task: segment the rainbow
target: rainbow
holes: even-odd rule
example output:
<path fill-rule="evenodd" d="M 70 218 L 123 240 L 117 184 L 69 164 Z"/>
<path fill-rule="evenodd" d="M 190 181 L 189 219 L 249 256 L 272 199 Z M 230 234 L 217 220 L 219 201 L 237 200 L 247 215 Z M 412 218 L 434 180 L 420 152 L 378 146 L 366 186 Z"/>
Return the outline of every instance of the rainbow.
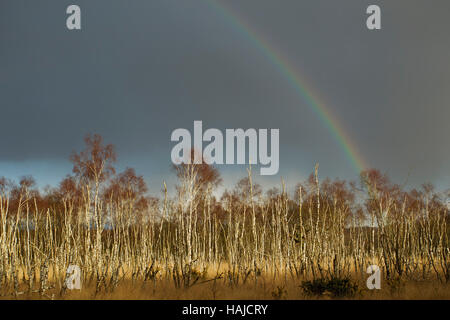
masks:
<path fill-rule="evenodd" d="M 227 20 L 236 30 L 247 38 L 254 46 L 260 50 L 284 77 L 288 80 L 290 84 L 296 91 L 307 103 L 312 110 L 319 118 L 324 125 L 333 136 L 341 148 L 345 153 L 352 166 L 358 175 L 363 170 L 368 167 L 364 159 L 344 129 L 338 120 L 325 105 L 325 104 L 314 91 L 300 76 L 295 70 L 286 58 L 271 45 L 261 36 L 239 17 L 239 15 L 216 0 L 205 0 L 209 4 Z"/>

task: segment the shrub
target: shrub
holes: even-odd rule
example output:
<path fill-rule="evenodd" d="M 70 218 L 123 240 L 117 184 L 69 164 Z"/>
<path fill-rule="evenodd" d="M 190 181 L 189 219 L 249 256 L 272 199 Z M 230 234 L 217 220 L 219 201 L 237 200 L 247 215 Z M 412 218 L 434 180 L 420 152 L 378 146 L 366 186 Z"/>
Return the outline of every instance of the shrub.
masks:
<path fill-rule="evenodd" d="M 347 297 L 351 297 L 355 295 L 359 286 L 348 278 L 339 278 L 333 277 L 331 278 L 323 278 L 315 279 L 311 281 L 303 281 L 300 287 L 303 289 L 304 293 L 310 296 L 321 296 L 328 292 L 332 297 L 336 298 Z"/>

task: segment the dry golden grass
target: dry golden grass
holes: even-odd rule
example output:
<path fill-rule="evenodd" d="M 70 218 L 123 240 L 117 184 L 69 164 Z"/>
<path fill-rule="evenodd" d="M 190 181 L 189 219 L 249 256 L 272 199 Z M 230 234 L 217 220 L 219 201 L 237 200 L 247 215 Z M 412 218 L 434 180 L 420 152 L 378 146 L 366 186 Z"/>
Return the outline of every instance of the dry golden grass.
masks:
<path fill-rule="evenodd" d="M 235 288 L 230 287 L 221 280 L 200 283 L 186 289 L 176 288 L 171 280 L 158 280 L 155 285 L 151 283 L 134 283 L 129 280 L 124 280 L 111 292 L 103 291 L 96 293 L 95 284 L 85 286 L 80 290 L 69 290 L 63 295 L 59 295 L 59 290 L 53 289 L 48 290 L 45 296 L 41 296 L 39 293 L 23 294 L 16 297 L 12 295 L 0 297 L 0 299 L 53 299 L 76 300 L 217 300 L 265 300 L 284 299 L 288 300 L 309 299 L 332 299 L 329 295 L 317 296 L 307 296 L 300 288 L 301 281 L 289 281 L 285 283 L 279 283 L 260 277 L 257 284 L 252 281 Z M 450 300 L 450 285 L 444 285 L 435 281 L 411 281 L 404 281 L 401 286 L 393 288 L 383 281 L 380 290 L 371 290 L 365 289 L 365 285 L 361 280 L 358 284 L 359 288 L 358 293 L 353 297 L 343 297 L 342 299 L 370 300 L 391 299 Z"/>

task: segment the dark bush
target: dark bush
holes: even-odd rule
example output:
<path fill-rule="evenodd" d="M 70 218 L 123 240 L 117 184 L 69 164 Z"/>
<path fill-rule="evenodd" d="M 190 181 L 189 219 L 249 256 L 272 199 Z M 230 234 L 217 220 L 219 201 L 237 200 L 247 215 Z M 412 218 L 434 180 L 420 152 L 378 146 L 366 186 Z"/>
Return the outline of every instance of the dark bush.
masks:
<path fill-rule="evenodd" d="M 358 286 L 357 284 L 352 282 L 349 278 L 337 278 L 334 277 L 330 278 L 323 278 L 315 279 L 311 281 L 303 281 L 300 287 L 301 287 L 305 294 L 312 296 L 321 296 L 327 293 L 331 294 L 331 296 L 335 298 L 350 297 L 354 296 L 357 292 Z"/>

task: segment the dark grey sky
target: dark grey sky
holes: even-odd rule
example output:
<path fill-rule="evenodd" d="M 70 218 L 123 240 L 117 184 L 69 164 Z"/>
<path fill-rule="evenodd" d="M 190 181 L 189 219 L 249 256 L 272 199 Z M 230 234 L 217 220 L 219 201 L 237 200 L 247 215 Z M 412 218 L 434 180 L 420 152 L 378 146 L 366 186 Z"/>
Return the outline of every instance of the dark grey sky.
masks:
<path fill-rule="evenodd" d="M 79 1 L 45 0 L 36 1 L 2 0 L 0 4 L 0 174 L 13 178 L 32 173 L 41 184 L 55 184 L 72 169 L 68 157 L 72 151 L 82 149 L 82 137 L 89 132 L 97 132 L 117 146 L 119 168 L 134 167 L 145 176 L 152 190 L 159 190 L 162 180 L 174 181 L 170 168 L 171 132 L 180 127 L 192 130 L 193 120 L 202 120 L 204 128 L 280 128 L 280 173 L 274 177 L 259 177 L 259 182 L 278 183 L 281 175 L 291 185 L 308 175 L 316 162 L 320 162 L 320 175 L 350 179 L 357 177 L 345 153 L 325 126 L 293 88 L 285 77 L 258 47 L 208 0 L 113 0 Z M 434 0 L 432 5 L 420 0 L 375 1 L 347 0 L 228 0 L 219 1 L 234 12 L 289 60 L 297 73 L 310 84 L 340 121 L 370 166 L 386 171 L 396 182 L 414 185 L 429 181 L 444 189 L 450 187 L 450 81 L 449 0 Z M 368 4 L 379 4 L 382 10 L 382 31 L 368 31 L 365 25 L 366 11 Z M 79 4 L 82 11 L 82 31 L 67 31 L 65 9 L 71 4 Z M 246 172 L 244 166 L 222 166 L 226 184 L 233 183 Z"/>

